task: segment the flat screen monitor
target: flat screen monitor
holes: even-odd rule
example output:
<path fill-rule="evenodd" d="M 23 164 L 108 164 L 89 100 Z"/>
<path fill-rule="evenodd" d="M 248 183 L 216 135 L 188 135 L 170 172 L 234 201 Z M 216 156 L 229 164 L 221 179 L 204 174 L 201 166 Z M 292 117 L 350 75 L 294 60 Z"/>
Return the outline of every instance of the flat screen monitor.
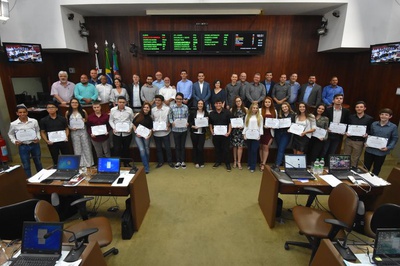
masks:
<path fill-rule="evenodd" d="M 3 43 L 4 49 L 6 52 L 6 54 L 8 62 L 27 63 L 41 63 L 43 62 L 42 55 L 42 49 L 40 44 L 17 43 Z"/>
<path fill-rule="evenodd" d="M 392 43 L 388 43 L 371 45 L 370 48 L 370 63 L 373 64 L 383 64 L 396 63 L 400 63 L 400 42 L 394 42 Z"/>

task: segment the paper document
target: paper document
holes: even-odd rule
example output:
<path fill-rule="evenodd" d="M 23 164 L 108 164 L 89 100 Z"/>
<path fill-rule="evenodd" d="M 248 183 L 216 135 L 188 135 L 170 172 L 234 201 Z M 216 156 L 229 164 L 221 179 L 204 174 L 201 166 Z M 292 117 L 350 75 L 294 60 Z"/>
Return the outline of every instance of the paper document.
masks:
<path fill-rule="evenodd" d="M 390 183 L 383 179 L 375 175 L 373 176 L 369 173 L 362 173 L 364 174 L 359 174 L 357 175 L 363 178 L 363 179 L 369 183 L 374 186 L 386 186 L 390 185 Z"/>
<path fill-rule="evenodd" d="M 341 181 L 334 176 L 329 174 L 326 175 L 319 175 L 320 179 L 321 178 L 330 185 L 330 186 L 335 187 L 341 183 L 343 182 Z"/>
<path fill-rule="evenodd" d="M 42 169 L 42 170 L 35 174 L 35 175 L 28 179 L 28 182 L 33 183 L 39 183 L 43 181 L 55 172 L 58 169 L 52 169 L 46 170 L 48 169 Z"/>
<path fill-rule="evenodd" d="M 121 170 L 120 172 L 120 176 L 110 185 L 112 186 L 123 187 L 127 187 L 134 176 L 134 174 L 129 174 L 129 170 Z M 119 184 L 117 183 L 119 178 L 124 178 L 122 183 Z"/>

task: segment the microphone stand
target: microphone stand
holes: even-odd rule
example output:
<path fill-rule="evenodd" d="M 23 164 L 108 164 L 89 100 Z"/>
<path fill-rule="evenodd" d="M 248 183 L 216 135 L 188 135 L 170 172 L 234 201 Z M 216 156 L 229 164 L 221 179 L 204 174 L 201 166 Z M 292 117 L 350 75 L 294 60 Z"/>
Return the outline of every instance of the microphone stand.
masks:
<path fill-rule="evenodd" d="M 65 231 L 72 234 L 73 235 L 69 238 L 69 242 L 74 242 L 74 246 L 68 254 L 64 260 L 66 262 L 73 262 L 78 260 L 86 247 L 84 244 L 85 240 L 89 235 L 94 233 L 98 231 L 98 229 L 96 228 L 89 228 L 75 234 L 74 232 L 67 230 L 63 229 L 63 231 Z M 78 243 L 78 239 L 83 239 L 79 242 Z"/>

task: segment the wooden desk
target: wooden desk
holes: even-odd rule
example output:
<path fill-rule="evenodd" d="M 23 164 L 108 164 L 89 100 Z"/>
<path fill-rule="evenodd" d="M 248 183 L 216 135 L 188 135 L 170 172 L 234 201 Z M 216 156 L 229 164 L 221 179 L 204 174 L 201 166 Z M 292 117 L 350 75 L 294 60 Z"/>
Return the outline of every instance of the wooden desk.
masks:
<path fill-rule="evenodd" d="M 28 183 L 27 185 L 28 191 L 34 195 L 41 195 L 55 193 L 62 195 L 71 195 L 73 194 L 99 196 L 130 196 L 132 219 L 134 222 L 134 230 L 138 231 L 148 210 L 150 203 L 150 199 L 145 171 L 141 165 L 137 172 L 127 187 L 117 187 L 106 184 L 94 184 L 90 183 L 86 180 L 82 181 L 78 186 L 72 187 L 66 187 L 62 185 L 63 181 L 54 181 L 50 184 L 40 183 Z"/>
<path fill-rule="evenodd" d="M 26 179 L 27 177 L 24 171 L 22 166 L 21 166 L 10 172 L 4 172 L 0 174 L 0 207 L 9 205 L 29 199 L 33 198 L 26 188 Z"/>
<path fill-rule="evenodd" d="M 304 183 L 297 181 L 293 182 L 296 184 L 288 184 L 282 183 L 275 177 L 271 171 L 270 167 L 266 165 L 262 178 L 260 188 L 258 200 L 261 210 L 270 228 L 272 228 L 275 226 L 275 222 L 277 206 L 278 194 L 302 194 L 306 195 L 310 193 L 304 190 L 305 187 L 314 187 L 320 189 L 325 195 L 329 195 L 333 188 L 327 183 L 323 180 L 319 178 L 316 181 L 312 180 L 306 183 Z M 383 187 L 372 187 L 370 192 L 366 193 L 358 187 L 354 185 L 348 181 L 344 181 L 354 189 L 359 196 L 375 196 L 383 193 Z"/>

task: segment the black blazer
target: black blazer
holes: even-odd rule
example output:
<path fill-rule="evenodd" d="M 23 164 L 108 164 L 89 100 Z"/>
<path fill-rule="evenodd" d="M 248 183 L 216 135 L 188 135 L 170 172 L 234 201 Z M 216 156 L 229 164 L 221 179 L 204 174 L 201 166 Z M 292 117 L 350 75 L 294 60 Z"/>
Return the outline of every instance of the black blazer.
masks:
<path fill-rule="evenodd" d="M 127 90 L 129 97 L 129 106 L 133 108 L 133 82 L 131 85 L 130 83 L 127 89 Z M 141 104 L 142 107 L 143 103 L 140 97 L 140 94 L 141 90 L 143 83 L 142 85 L 139 81 L 139 96 Z"/>
<path fill-rule="evenodd" d="M 348 120 L 350 115 L 350 111 L 348 109 L 344 108 L 342 108 L 342 114 L 341 116 L 340 123 L 348 124 Z M 333 120 L 333 107 L 328 107 L 325 112 L 325 116 L 327 116 L 329 120 L 329 122 L 332 122 Z"/>
<path fill-rule="evenodd" d="M 198 130 L 191 127 L 195 125 L 195 119 L 197 116 L 197 109 L 195 110 L 191 110 L 189 114 L 188 123 L 189 123 L 189 127 L 192 133 L 196 131 Z M 203 135 L 205 133 L 207 128 L 200 128 L 202 129 L 201 131 Z M 204 117 L 209 117 L 209 115 L 207 111 L 204 112 Z"/>
<path fill-rule="evenodd" d="M 272 90 L 275 84 L 276 84 L 275 82 L 271 80 L 270 90 L 267 92 L 266 90 L 266 96 L 272 97 Z M 264 85 L 267 90 L 265 78 L 261 83 Z"/>
<path fill-rule="evenodd" d="M 322 90 L 321 86 L 315 83 L 309 96 L 308 99 L 307 105 L 315 107 L 322 103 Z M 299 102 L 303 101 L 304 95 L 308 85 L 307 83 L 302 85 L 299 91 L 298 99 L 298 103 Z"/>

